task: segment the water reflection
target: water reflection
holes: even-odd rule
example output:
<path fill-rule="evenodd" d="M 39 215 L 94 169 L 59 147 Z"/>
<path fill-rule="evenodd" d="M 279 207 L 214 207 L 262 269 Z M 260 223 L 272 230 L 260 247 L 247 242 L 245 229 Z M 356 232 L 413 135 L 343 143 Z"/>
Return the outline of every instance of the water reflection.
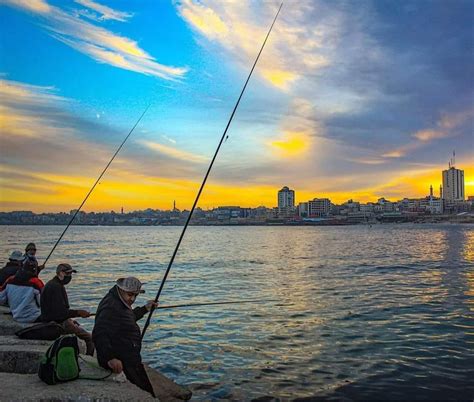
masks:
<path fill-rule="evenodd" d="M 474 394 L 473 309 L 473 233 L 469 227 L 450 225 L 381 225 L 372 227 L 277 227 L 228 227 L 218 228 L 190 227 L 161 298 L 162 304 L 260 298 L 278 299 L 276 303 L 245 304 L 159 311 L 152 322 L 144 344 L 145 359 L 171 377 L 194 388 L 195 400 L 271 398 L 387 399 L 387 394 L 398 400 L 410 395 L 425 398 L 468 398 Z M 67 259 L 79 272 L 69 288 L 71 305 L 94 310 L 117 277 L 133 274 L 144 280 L 147 292 L 138 302 L 154 296 L 180 231 L 178 227 L 73 227 L 53 258 L 44 279 L 54 276 L 51 267 Z M 1 256 L 35 239 L 40 255 L 46 255 L 62 228 L 52 227 L 3 227 L 2 231 Z M 91 328 L 92 320 L 83 320 L 84 325 Z"/>

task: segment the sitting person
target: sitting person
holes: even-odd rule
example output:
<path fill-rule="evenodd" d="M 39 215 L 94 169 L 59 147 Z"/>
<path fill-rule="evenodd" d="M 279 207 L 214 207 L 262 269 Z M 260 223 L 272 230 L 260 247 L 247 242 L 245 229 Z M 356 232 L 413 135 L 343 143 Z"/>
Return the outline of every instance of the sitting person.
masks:
<path fill-rule="evenodd" d="M 36 256 L 36 248 L 35 243 L 32 243 L 32 242 L 27 245 L 25 249 L 25 253 L 23 257 L 24 258 L 23 263 L 24 264 L 28 259 L 33 260 L 35 260 L 38 264 Z M 38 273 L 46 267 L 43 263 L 42 265 L 38 265 L 38 270 L 37 268 Z"/>
<path fill-rule="evenodd" d="M 17 250 L 11 253 L 9 260 L 6 264 L 0 271 L 0 287 L 2 287 L 6 281 L 10 276 L 14 276 L 22 265 L 23 257 L 21 251 Z"/>
<path fill-rule="evenodd" d="M 36 276 L 37 267 L 35 263 L 29 262 L 17 271 L 15 275 L 8 278 L 3 289 L 0 292 L 0 304 L 8 304 L 14 320 L 23 323 L 31 323 L 37 321 L 40 315 L 40 295 L 41 291 L 44 286 L 43 282 Z"/>
<path fill-rule="evenodd" d="M 97 310 L 93 332 L 93 339 L 97 349 L 97 356 L 99 364 L 106 369 L 111 369 L 115 373 L 124 372 L 128 380 L 139 387 L 147 391 L 154 396 L 154 391 L 143 365 L 141 357 L 141 345 L 142 341 L 140 329 L 136 322 L 144 316 L 152 308 L 156 308 L 158 304 L 151 300 L 145 306 L 132 308 L 132 304 L 135 302 L 137 295 L 145 292 L 141 288 L 141 282 L 135 277 L 119 278 L 115 286 L 111 288 L 107 294 L 100 303 Z"/>
<path fill-rule="evenodd" d="M 78 310 L 70 309 L 68 298 L 65 287 L 72 279 L 72 273 L 78 273 L 68 263 L 62 263 L 57 266 L 55 277 L 47 282 L 42 292 L 41 299 L 41 321 L 46 322 L 54 321 L 58 323 L 62 326 L 66 333 L 74 334 L 86 342 L 87 350 L 87 355 L 93 355 L 94 347 L 91 334 L 82 327 L 72 318 L 79 317 L 86 318 L 90 316 L 89 312 L 85 310 Z"/>

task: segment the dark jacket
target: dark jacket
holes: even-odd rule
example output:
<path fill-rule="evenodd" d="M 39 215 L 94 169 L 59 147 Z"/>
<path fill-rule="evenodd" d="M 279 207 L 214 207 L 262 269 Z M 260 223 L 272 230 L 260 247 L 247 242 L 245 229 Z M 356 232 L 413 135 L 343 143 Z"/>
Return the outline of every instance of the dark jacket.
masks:
<path fill-rule="evenodd" d="M 56 275 L 54 278 L 47 282 L 42 291 L 41 298 L 41 321 L 47 322 L 51 321 L 62 322 L 69 318 L 79 317 L 78 310 L 69 309 L 68 297 L 64 286 Z"/>
<path fill-rule="evenodd" d="M 6 281 L 10 276 L 14 276 L 17 272 L 20 266 L 17 262 L 8 261 L 6 265 L 1 269 L 0 270 L 0 286 L 3 286 Z"/>
<path fill-rule="evenodd" d="M 94 344 L 96 348 L 98 361 L 101 366 L 108 368 L 107 363 L 111 359 L 116 358 L 120 360 L 125 364 L 135 364 L 141 362 L 141 331 L 136 321 L 142 318 L 147 312 L 146 307 L 138 307 L 133 310 L 125 305 L 119 295 L 117 287 L 115 285 L 102 300 L 99 305 L 96 314 L 94 328 L 92 334 Z"/>

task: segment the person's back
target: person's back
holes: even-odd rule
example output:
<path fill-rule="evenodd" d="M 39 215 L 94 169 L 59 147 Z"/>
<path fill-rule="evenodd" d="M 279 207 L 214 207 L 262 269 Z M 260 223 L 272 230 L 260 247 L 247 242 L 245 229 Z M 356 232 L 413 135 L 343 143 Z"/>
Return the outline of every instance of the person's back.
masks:
<path fill-rule="evenodd" d="M 13 251 L 10 256 L 9 260 L 6 264 L 0 271 L 0 287 L 3 287 L 6 281 L 10 276 L 14 276 L 22 265 L 23 257 L 21 251 Z"/>
<path fill-rule="evenodd" d="M 0 293 L 0 304 L 8 304 L 14 320 L 24 323 L 31 323 L 36 321 L 40 315 L 40 295 L 43 284 L 40 280 L 31 273 L 24 269 L 20 269 L 14 277 L 9 278 L 4 288 Z"/>

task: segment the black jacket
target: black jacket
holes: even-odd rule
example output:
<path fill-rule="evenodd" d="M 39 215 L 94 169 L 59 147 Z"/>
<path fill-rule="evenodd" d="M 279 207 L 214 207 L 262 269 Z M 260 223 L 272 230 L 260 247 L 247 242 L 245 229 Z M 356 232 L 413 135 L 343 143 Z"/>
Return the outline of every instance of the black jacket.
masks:
<path fill-rule="evenodd" d="M 94 328 L 92 334 L 94 344 L 96 348 L 98 361 L 101 366 L 108 368 L 107 363 L 111 359 L 116 358 L 120 360 L 125 364 L 135 364 L 141 362 L 141 332 L 139 327 L 136 322 L 144 316 L 147 312 L 146 307 L 138 307 L 132 310 L 124 304 L 119 295 L 117 287 L 115 285 L 102 300 L 99 305 L 96 314 Z"/>
<path fill-rule="evenodd" d="M 51 321 L 62 322 L 69 318 L 79 317 L 78 310 L 70 309 L 67 294 L 64 286 L 56 275 L 54 278 L 47 282 L 47 283 L 43 289 L 40 300 L 41 308 L 41 321 L 47 322 Z"/>
<path fill-rule="evenodd" d="M 14 275 L 16 274 L 18 270 L 20 265 L 16 262 L 8 261 L 6 265 L 1 269 L 0 270 L 0 286 L 2 286 L 9 277 Z"/>

